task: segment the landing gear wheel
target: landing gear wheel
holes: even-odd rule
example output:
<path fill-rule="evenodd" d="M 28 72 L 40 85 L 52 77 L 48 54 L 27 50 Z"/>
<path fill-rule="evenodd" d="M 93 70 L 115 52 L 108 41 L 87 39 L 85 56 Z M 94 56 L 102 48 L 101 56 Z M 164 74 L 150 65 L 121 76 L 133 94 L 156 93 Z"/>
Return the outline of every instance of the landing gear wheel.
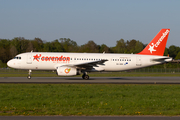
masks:
<path fill-rule="evenodd" d="M 82 78 L 86 80 L 87 80 L 89 79 L 89 75 L 88 77 L 87 72 L 83 72 Z"/>
<path fill-rule="evenodd" d="M 86 75 L 85 74 L 84 79 L 88 80 L 90 78 L 88 77 L 90 76 Z"/>
<path fill-rule="evenodd" d="M 28 79 L 32 79 L 31 78 L 30 74 L 29 76 L 27 76 Z"/>
<path fill-rule="evenodd" d="M 89 76 L 87 75 L 83 75 L 82 78 L 86 80 L 90 79 L 89 78 Z"/>
<path fill-rule="evenodd" d="M 84 78 L 84 76 L 86 75 L 82 75 L 83 80 Z"/>

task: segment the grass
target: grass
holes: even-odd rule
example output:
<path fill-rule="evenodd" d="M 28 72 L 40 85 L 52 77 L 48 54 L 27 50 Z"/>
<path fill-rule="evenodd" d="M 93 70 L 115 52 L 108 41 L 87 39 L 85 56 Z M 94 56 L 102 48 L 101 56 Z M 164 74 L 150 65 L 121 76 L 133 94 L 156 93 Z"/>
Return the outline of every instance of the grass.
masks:
<path fill-rule="evenodd" d="M 0 84 L 0 115 L 66 115 L 64 116 L 71 115 L 171 115 L 180 115 L 180 92 L 179 94 L 180 85 L 116 85 L 112 84 L 110 85 L 92 84 L 56 84 Z"/>

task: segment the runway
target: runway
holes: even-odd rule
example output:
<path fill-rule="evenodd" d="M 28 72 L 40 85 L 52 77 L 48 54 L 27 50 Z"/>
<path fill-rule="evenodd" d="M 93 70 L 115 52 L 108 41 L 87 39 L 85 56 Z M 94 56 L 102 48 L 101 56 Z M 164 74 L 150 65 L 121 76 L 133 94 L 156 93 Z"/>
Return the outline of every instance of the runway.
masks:
<path fill-rule="evenodd" d="M 17 83 L 30 84 L 28 83 L 35 84 L 180 84 L 180 77 L 92 77 L 88 80 L 84 80 L 80 77 L 33 77 L 30 79 L 25 78 L 27 77 L 0 77 L 0 83 Z"/>

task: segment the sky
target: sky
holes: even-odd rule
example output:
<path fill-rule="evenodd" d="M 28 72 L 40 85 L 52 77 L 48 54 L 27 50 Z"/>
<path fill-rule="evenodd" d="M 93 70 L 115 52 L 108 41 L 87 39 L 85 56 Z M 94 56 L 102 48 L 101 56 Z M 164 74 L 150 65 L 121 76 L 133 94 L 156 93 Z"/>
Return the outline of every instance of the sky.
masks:
<path fill-rule="evenodd" d="M 138 40 L 145 44 L 148 44 L 162 28 L 171 28 L 167 45 L 167 47 L 172 46 L 170 45 L 180 46 L 180 41 L 179 37 L 180 29 L 180 0 L 0 0 L 0 39 L 12 39 L 15 37 L 23 37 L 26 39 L 33 39 L 36 37 L 40 38 L 45 41 L 52 41 L 56 39 L 63 38 L 69 38 L 74 41 L 76 41 L 78 45 L 82 45 L 87 43 L 88 41 L 93 40 L 97 45 L 105 44 L 109 47 L 113 47 L 116 45 L 116 41 L 122 39 L 127 40 L 131 40 L 133 39 Z"/>

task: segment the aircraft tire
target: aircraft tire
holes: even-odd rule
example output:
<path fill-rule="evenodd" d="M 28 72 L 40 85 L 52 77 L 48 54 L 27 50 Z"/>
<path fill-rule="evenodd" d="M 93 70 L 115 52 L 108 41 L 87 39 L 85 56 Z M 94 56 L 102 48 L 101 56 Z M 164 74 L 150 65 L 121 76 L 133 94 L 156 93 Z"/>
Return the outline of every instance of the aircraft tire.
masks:
<path fill-rule="evenodd" d="M 29 76 L 27 76 L 28 79 L 32 79 L 31 78 L 30 74 Z"/>
<path fill-rule="evenodd" d="M 84 79 L 87 80 L 89 79 L 89 76 L 88 75 L 84 75 Z"/>
<path fill-rule="evenodd" d="M 84 76 L 86 75 L 82 75 L 82 78 L 85 79 Z"/>

